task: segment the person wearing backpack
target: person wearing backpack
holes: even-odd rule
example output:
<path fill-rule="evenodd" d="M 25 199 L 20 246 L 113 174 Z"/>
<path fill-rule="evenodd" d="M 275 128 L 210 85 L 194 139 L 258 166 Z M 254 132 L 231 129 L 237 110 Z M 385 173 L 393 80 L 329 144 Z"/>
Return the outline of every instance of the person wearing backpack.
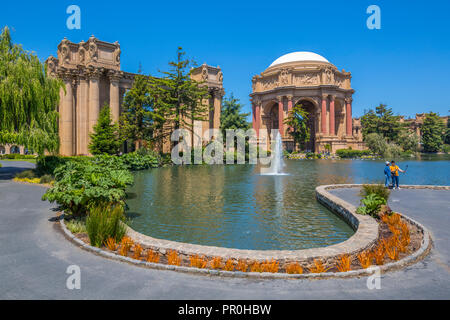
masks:
<path fill-rule="evenodd" d="M 388 161 L 386 161 L 384 170 L 385 180 L 385 187 L 388 188 L 389 188 L 391 177 L 390 162 Z"/>

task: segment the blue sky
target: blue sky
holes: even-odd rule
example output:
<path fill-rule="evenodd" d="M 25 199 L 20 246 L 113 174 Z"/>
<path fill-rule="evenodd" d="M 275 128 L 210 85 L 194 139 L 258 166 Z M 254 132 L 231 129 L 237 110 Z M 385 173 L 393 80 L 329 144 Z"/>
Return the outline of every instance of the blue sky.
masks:
<path fill-rule="evenodd" d="M 200 64 L 204 62 L 215 66 L 220 65 L 224 74 L 224 84 L 227 94 L 233 92 L 245 106 L 247 113 L 250 109 L 251 77 L 263 71 L 279 56 L 294 51 L 312 51 L 322 55 L 339 68 L 352 72 L 352 84 L 355 91 L 353 109 L 354 116 L 361 116 L 365 110 L 384 102 L 392 107 L 395 113 L 410 116 L 432 110 L 446 116 L 450 108 L 450 26 L 448 19 L 450 12 L 450 1 L 391 1 L 360 0 L 354 1 L 264 1 L 236 1 L 232 0 L 222 1 L 89 1 L 73 0 L 69 1 L 8 1 L 2 4 L 0 15 L 0 26 L 9 25 L 13 30 L 13 41 L 22 44 L 25 49 L 35 51 L 43 61 L 51 54 L 56 55 L 56 46 L 65 37 L 74 42 L 85 41 L 93 34 L 99 39 L 110 42 L 119 41 L 122 49 L 122 70 L 136 72 L 141 62 L 144 73 L 158 75 L 157 71 L 167 69 L 167 62 L 175 58 L 176 47 L 182 46 L 188 54 Z M 81 8 L 81 30 L 69 30 L 66 26 L 66 8 L 74 3 Z M 374 3 L 381 8 L 381 30 L 369 30 L 366 26 L 366 8 Z"/>

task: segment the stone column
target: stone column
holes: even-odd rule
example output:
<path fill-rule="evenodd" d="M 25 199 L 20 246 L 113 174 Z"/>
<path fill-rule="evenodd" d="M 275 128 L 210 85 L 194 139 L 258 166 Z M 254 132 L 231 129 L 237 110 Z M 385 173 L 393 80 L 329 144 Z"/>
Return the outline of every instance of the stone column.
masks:
<path fill-rule="evenodd" d="M 288 101 L 288 117 L 289 117 L 292 111 L 293 107 L 293 97 L 292 95 L 288 95 L 287 97 Z M 288 126 L 289 130 L 291 130 L 291 126 Z"/>
<path fill-rule="evenodd" d="M 256 106 L 254 102 L 252 102 L 252 125 L 254 130 L 257 131 L 256 126 Z"/>
<path fill-rule="evenodd" d="M 327 125 L 326 121 L 327 117 L 326 111 L 327 113 L 327 101 L 328 95 L 322 95 L 322 99 L 321 114 L 321 132 L 322 134 L 326 134 L 327 132 Z"/>
<path fill-rule="evenodd" d="M 60 148 L 60 154 L 64 156 L 69 156 L 73 155 L 73 89 L 72 84 L 73 78 L 69 75 L 64 75 L 63 81 L 64 81 L 66 90 L 65 95 L 63 92 L 63 97 L 60 110 L 60 139 L 61 143 Z"/>
<path fill-rule="evenodd" d="M 97 123 L 99 115 L 100 110 L 99 89 L 99 83 L 100 75 L 98 71 L 95 71 L 90 74 L 89 95 L 89 133 L 93 133 L 93 128 Z"/>
<path fill-rule="evenodd" d="M 220 129 L 220 118 L 222 102 L 223 93 L 224 95 L 223 89 L 220 89 L 214 92 L 214 116 L 213 123 L 214 129 Z"/>
<path fill-rule="evenodd" d="M 278 107 L 279 105 L 278 113 L 278 117 L 279 131 L 281 135 L 282 138 L 284 136 L 283 119 L 284 121 L 283 111 L 284 107 L 283 102 L 283 96 L 278 96 Z"/>
<path fill-rule="evenodd" d="M 346 108 L 346 135 L 348 136 L 352 136 L 353 129 L 352 126 L 352 100 L 351 98 L 347 98 L 346 100 L 345 98 Z"/>
<path fill-rule="evenodd" d="M 255 118 L 256 126 L 255 128 L 258 139 L 259 137 L 259 131 L 261 127 L 261 102 L 256 102 L 255 109 Z"/>
<path fill-rule="evenodd" d="M 110 109 L 113 122 L 118 123 L 120 114 L 120 105 L 119 84 L 120 78 L 117 74 L 113 73 L 110 76 Z"/>
<path fill-rule="evenodd" d="M 89 139 L 89 113 L 88 115 L 89 107 L 89 85 L 88 80 L 83 75 L 80 79 L 78 89 L 77 118 L 77 147 L 76 151 L 77 155 L 85 155 L 89 154 L 88 147 Z"/>
<path fill-rule="evenodd" d="M 330 107 L 329 126 L 329 134 L 331 135 L 335 135 L 335 121 L 336 123 L 335 114 L 335 98 L 336 97 L 332 96 L 330 98 Z"/>

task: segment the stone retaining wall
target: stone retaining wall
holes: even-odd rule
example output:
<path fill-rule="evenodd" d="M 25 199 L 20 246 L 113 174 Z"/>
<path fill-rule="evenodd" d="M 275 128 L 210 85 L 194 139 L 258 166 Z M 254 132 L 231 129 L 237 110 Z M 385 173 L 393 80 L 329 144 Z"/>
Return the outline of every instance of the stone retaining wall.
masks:
<path fill-rule="evenodd" d="M 127 233 L 134 240 L 163 254 L 170 250 L 177 250 L 180 254 L 185 256 L 196 255 L 204 256 L 208 258 L 219 257 L 226 259 L 237 259 L 262 261 L 274 259 L 282 263 L 294 261 L 313 261 L 313 259 L 321 259 L 326 266 L 334 262 L 336 258 L 343 254 L 355 254 L 371 247 L 375 244 L 378 238 L 378 223 L 371 217 L 357 214 L 354 206 L 328 192 L 327 189 L 361 187 L 361 185 L 331 185 L 316 187 L 316 196 L 319 201 L 340 216 L 356 230 L 355 234 L 347 240 L 341 243 L 327 247 L 302 250 L 246 250 L 204 246 L 157 239 L 139 233 L 128 227 Z M 402 215 L 404 219 L 418 227 L 423 235 L 421 246 L 417 251 L 401 260 L 380 266 L 343 272 L 308 273 L 304 274 L 270 273 L 247 272 L 200 269 L 191 267 L 168 265 L 137 260 L 90 246 L 74 236 L 66 227 L 63 219 L 61 223 L 62 229 L 67 237 L 85 249 L 106 257 L 156 269 L 169 270 L 198 274 L 255 278 L 278 279 L 320 278 L 364 276 L 373 274 L 377 269 L 382 272 L 401 268 L 416 262 L 426 256 L 431 249 L 432 244 L 430 234 L 424 226 L 406 216 Z M 450 187 L 430 186 L 405 186 L 405 188 L 411 188 L 450 189 Z"/>

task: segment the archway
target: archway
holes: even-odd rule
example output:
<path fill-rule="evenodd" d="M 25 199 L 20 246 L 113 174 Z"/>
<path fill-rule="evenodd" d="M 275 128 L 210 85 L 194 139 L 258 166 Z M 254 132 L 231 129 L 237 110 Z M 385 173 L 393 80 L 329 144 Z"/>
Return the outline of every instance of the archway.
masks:
<path fill-rule="evenodd" d="M 10 154 L 20 154 L 20 148 L 17 146 L 12 146 L 10 150 Z"/>
<path fill-rule="evenodd" d="M 0 155 L 2 155 L 6 154 L 6 150 L 4 146 L 0 145 Z"/>
<path fill-rule="evenodd" d="M 312 152 L 316 151 L 315 150 L 315 146 L 316 124 L 316 119 L 315 106 L 311 101 L 303 99 L 301 99 L 296 103 L 296 107 L 300 106 L 301 104 L 302 109 L 306 111 L 308 115 L 308 120 L 307 125 L 309 129 L 310 134 L 310 138 L 308 142 L 306 142 L 305 147 L 305 151 Z"/>

